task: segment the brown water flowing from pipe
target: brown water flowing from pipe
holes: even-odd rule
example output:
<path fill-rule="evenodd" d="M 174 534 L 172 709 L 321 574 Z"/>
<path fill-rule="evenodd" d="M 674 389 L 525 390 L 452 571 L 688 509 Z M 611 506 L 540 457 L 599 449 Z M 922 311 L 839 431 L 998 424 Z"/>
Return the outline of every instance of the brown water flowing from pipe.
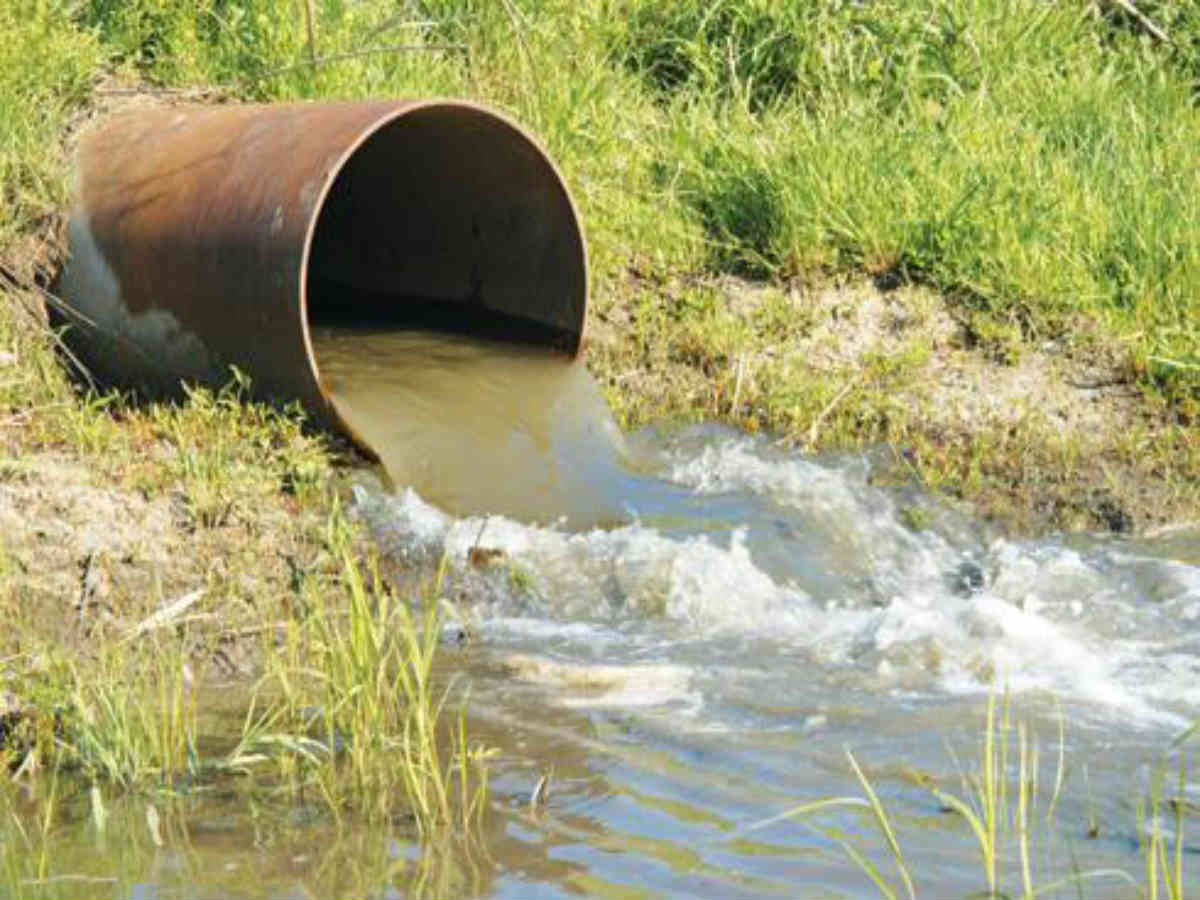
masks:
<path fill-rule="evenodd" d="M 598 387 L 581 362 L 553 350 L 435 331 L 360 328 L 353 326 L 321 326 L 313 329 L 313 342 L 327 387 L 340 412 L 376 451 L 396 487 L 413 487 L 421 498 L 452 514 L 501 513 L 527 522 L 564 520 L 574 529 L 628 520 L 625 503 L 642 493 L 626 467 L 624 441 Z"/>

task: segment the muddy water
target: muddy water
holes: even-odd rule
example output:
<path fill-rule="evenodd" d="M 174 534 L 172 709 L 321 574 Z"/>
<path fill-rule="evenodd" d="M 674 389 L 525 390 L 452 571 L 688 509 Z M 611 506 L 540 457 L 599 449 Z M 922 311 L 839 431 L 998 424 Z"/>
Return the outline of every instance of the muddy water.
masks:
<path fill-rule="evenodd" d="M 313 350 L 323 379 L 343 417 L 376 449 L 391 478 L 453 514 L 499 513 L 527 521 L 565 521 L 575 527 L 622 519 L 621 498 L 629 493 L 629 477 L 620 464 L 623 441 L 598 390 L 582 363 L 551 351 L 419 330 L 383 332 L 324 327 L 312 331 Z"/>
<path fill-rule="evenodd" d="M 381 450 L 394 484 L 387 489 L 366 470 L 355 480 L 353 510 L 400 568 L 450 564 L 443 595 L 454 611 L 441 664 L 454 675 L 475 737 L 494 747 L 492 807 L 472 845 L 420 850 L 401 836 L 338 830 L 317 810 L 200 798 L 178 810 L 166 850 L 147 843 L 141 800 L 126 811 L 130 834 L 120 873 L 92 866 L 85 798 L 78 800 L 82 836 L 67 843 L 62 871 L 118 881 L 63 884 L 60 892 L 110 896 L 198 894 L 562 897 L 875 895 L 875 889 L 840 841 L 871 859 L 899 897 L 907 895 L 869 811 L 837 806 L 803 818 L 785 815 L 800 803 L 863 794 L 845 756 L 851 749 L 886 807 L 920 896 L 984 896 L 987 885 L 974 835 L 930 787 L 967 798 L 980 770 L 984 709 L 995 686 L 1007 687 L 1012 721 L 1024 722 L 1035 754 L 1029 868 L 1035 889 L 1079 873 L 1092 873 L 1081 886 L 1065 883 L 1049 896 L 1126 897 L 1144 880 L 1142 802 L 1156 786 L 1190 810 L 1180 863 L 1192 894 L 1200 880 L 1200 787 L 1194 741 L 1172 749 L 1172 741 L 1200 716 L 1200 530 L 1141 540 L 1080 536 L 1028 540 L 1006 537 L 914 485 L 883 489 L 872 482 L 873 454 L 810 457 L 728 429 L 705 427 L 617 436 L 584 369 L 553 357 L 420 335 L 325 336 L 316 351 L 348 415 Z M 1011 897 L 1023 893 L 1013 819 L 1000 827 L 999 886 Z M 1012 799 L 1020 759 L 1015 734 L 1003 764 Z M 543 775 L 550 779 L 545 803 L 531 807 L 530 794 Z M 1175 817 L 1168 812 L 1159 823 L 1170 838 Z"/>

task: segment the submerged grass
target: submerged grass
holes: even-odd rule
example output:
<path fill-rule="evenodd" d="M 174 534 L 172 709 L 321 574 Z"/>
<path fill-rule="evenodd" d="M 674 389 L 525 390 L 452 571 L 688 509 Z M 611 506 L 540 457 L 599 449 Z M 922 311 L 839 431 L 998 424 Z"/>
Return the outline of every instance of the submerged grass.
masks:
<path fill-rule="evenodd" d="M 414 614 L 407 602 L 385 585 L 373 566 L 365 578 L 352 557 L 351 537 L 337 517 L 330 520 L 329 542 L 342 559 L 349 606 L 330 602 L 327 586 L 315 586 L 306 592 L 309 602 L 300 621 L 287 628 L 280 647 L 266 649 L 267 666 L 257 691 L 266 708 L 255 705 L 247 713 L 243 739 L 230 764 L 241 765 L 258 760 L 257 747 L 283 747 L 289 756 L 278 761 L 282 783 L 292 792 L 311 782 L 326 799 L 335 816 L 349 808 L 370 820 L 389 820 L 397 814 L 396 797 L 403 797 L 416 828 L 424 836 L 449 828 L 467 829 L 482 814 L 487 780 L 486 749 L 469 746 L 462 712 L 455 716 L 443 713 L 449 686 L 438 689 L 433 676 L 434 658 L 440 642 L 440 619 L 433 604 Z"/>
<path fill-rule="evenodd" d="M 1181 898 L 1189 893 L 1183 866 L 1185 822 L 1190 809 L 1187 797 L 1187 767 L 1182 755 L 1175 760 L 1176 790 L 1169 798 L 1166 786 L 1171 768 L 1167 755 L 1154 766 L 1150 782 L 1134 805 L 1136 834 L 1144 865 L 1140 879 L 1122 869 L 1079 870 L 1068 836 L 1066 875 L 1050 869 L 1054 845 L 1063 839 L 1055 821 L 1066 779 L 1065 732 L 1060 713 L 1056 765 L 1048 795 L 1044 792 L 1037 744 L 1026 722 L 1013 722 L 1007 692 L 1001 697 L 990 694 L 982 724 L 978 757 L 966 768 L 955 758 L 962 787 L 960 794 L 944 789 L 928 778 L 926 786 L 945 812 L 960 817 L 977 843 L 983 884 L 978 896 L 1036 898 L 1068 889 L 1081 896 L 1087 896 L 1086 883 L 1095 880 L 1115 882 L 1141 896 Z M 900 839 L 883 804 L 853 754 L 846 750 L 850 766 L 861 787 L 908 896 L 920 896 L 904 857 Z M 846 846 L 853 862 L 875 883 L 884 897 L 895 898 L 899 892 L 871 861 L 854 848 Z M 1095 838 L 1097 824 L 1091 822 L 1086 837 Z M 1043 871 L 1034 873 L 1034 856 L 1042 861 Z"/>
<path fill-rule="evenodd" d="M 1081 869 L 1071 832 L 1056 819 L 1069 781 L 1065 725 L 1060 710 L 1053 778 L 1045 780 L 1036 736 L 1027 722 L 1014 720 L 1009 695 L 990 694 L 979 726 L 977 754 L 962 760 L 951 750 L 960 788 L 957 792 L 929 773 L 907 771 L 904 779 L 937 801 L 941 815 L 958 817 L 978 851 L 980 885 L 967 896 L 993 898 L 1060 896 L 1089 896 L 1089 882 L 1114 884 L 1131 896 L 1181 898 L 1194 893 L 1195 885 L 1188 884 L 1184 861 L 1186 820 L 1197 809 L 1189 799 L 1186 762 L 1182 755 L 1172 756 L 1192 734 L 1184 734 L 1153 766 L 1147 784 L 1131 789 L 1132 823 L 1105 822 L 1105 827 L 1119 832 L 1132 825 L 1143 864 L 1141 872 L 1112 868 Z M 889 809 L 856 755 L 846 748 L 846 763 L 862 794 L 814 799 L 735 831 L 729 841 L 788 820 L 834 843 L 887 900 L 945 894 L 949 886 L 928 881 L 932 877 L 905 857 L 904 844 L 916 836 L 903 823 L 914 825 L 911 810 Z M 1083 839 L 1096 839 L 1099 826 L 1090 810 Z M 858 825 L 847 827 L 847 811 L 861 811 Z M 896 880 L 887 875 L 881 859 L 894 865 Z M 878 831 L 877 842 L 867 832 L 872 824 Z M 1175 791 L 1167 788 L 1174 775 Z"/>
<path fill-rule="evenodd" d="M 285 884 L 313 896 L 377 896 L 390 893 L 421 897 L 476 896 L 486 884 L 476 848 L 450 835 L 426 842 L 426 851 L 414 854 L 408 828 L 386 825 L 332 827 L 315 836 L 288 804 L 246 794 L 238 804 L 199 793 L 172 796 L 144 795 L 74 787 L 70 777 L 55 780 L 50 772 L 41 783 L 29 789 L 0 785 L 5 816 L 0 819 L 0 885 L 7 897 L 123 897 L 145 888 L 148 872 L 154 872 L 158 889 L 193 895 L 200 884 L 223 896 L 260 896 L 271 886 Z M 213 842 L 224 828 L 234 828 L 252 839 L 222 843 L 218 864 L 213 865 Z M 221 823 L 216 833 L 195 823 Z"/>

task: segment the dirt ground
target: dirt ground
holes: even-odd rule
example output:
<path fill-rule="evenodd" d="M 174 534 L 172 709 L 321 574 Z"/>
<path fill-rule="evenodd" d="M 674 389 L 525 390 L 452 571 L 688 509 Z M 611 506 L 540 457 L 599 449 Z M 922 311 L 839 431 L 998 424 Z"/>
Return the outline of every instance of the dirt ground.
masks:
<path fill-rule="evenodd" d="M 1157 534 L 1191 526 L 1200 518 L 1200 497 L 1193 477 L 1200 460 L 1200 438 L 1184 413 L 1139 383 L 1135 367 L 1124 352 L 1095 335 L 1094 323 L 1083 322 L 1073 340 L 1028 340 L 1017 332 L 979 335 L 959 303 L 919 284 L 881 285 L 876 279 L 861 276 L 782 286 L 757 284 L 726 276 L 704 284 L 728 319 L 751 321 L 767 306 L 784 304 L 784 315 L 804 323 L 774 335 L 760 331 L 742 346 L 697 361 L 692 351 L 636 356 L 623 347 L 641 328 L 636 310 L 620 299 L 602 298 L 590 324 L 588 342 L 613 395 L 639 397 L 626 423 L 643 424 L 649 410 L 679 411 L 678 396 L 697 398 L 720 390 L 743 399 L 739 408 L 714 402 L 714 411 L 753 429 L 761 419 L 769 433 L 814 452 L 883 443 L 893 445 L 901 464 L 885 478 L 914 474 L 943 495 L 968 502 L 978 513 L 1015 532 L 1038 533 L 1057 530 Z M 771 399 L 786 380 L 829 399 L 778 429 Z M 661 329 L 646 340 L 694 342 Z M 666 296 L 685 293 L 690 287 L 671 284 L 655 287 Z M 884 408 L 884 427 L 861 428 Z"/>

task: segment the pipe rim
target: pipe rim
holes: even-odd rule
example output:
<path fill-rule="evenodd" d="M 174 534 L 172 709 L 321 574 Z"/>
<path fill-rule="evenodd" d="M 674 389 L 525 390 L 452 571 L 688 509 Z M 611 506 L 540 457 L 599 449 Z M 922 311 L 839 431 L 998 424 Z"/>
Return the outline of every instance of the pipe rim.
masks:
<path fill-rule="evenodd" d="M 348 163 L 365 143 L 385 128 L 413 113 L 434 108 L 469 110 L 509 128 L 532 148 L 551 172 L 566 202 L 578 240 L 583 287 L 579 333 L 571 354 L 573 359 L 583 352 L 587 327 L 587 310 L 590 293 L 589 255 L 582 217 L 561 170 L 541 143 L 512 117 L 475 101 L 443 97 L 404 101 L 362 130 L 344 150 L 330 169 L 316 197 L 306 228 L 299 268 L 299 306 L 303 343 L 311 375 L 328 410 L 341 429 L 358 448 L 377 461 L 378 455 L 346 419 L 333 401 L 322 380 L 311 337 L 308 310 L 308 275 L 313 240 L 328 196 Z"/>

